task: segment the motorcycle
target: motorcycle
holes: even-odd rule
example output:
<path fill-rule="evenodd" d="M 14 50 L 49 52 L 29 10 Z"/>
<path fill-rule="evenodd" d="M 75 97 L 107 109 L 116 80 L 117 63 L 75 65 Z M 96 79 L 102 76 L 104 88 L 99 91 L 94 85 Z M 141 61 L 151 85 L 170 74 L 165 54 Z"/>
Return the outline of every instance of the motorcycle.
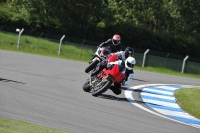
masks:
<path fill-rule="evenodd" d="M 101 47 L 103 48 L 99 47 L 98 48 L 93 56 L 93 58 L 88 67 L 86 67 L 85 72 L 88 73 L 97 66 L 97 64 L 103 60 L 107 59 L 110 53 L 110 47 Z"/>
<path fill-rule="evenodd" d="M 109 68 L 105 68 L 102 70 L 96 75 L 91 76 L 92 74 L 92 72 L 91 72 L 89 77 L 86 81 L 83 86 L 83 90 L 86 92 L 91 92 L 93 96 L 97 96 L 103 93 L 108 90 L 110 86 L 112 86 L 116 83 L 121 83 L 125 77 L 125 67 L 124 65 L 114 64 Z M 115 54 L 111 56 L 107 59 L 107 62 L 110 62 L 117 61 L 115 60 L 119 57 L 117 56 L 119 55 Z"/>

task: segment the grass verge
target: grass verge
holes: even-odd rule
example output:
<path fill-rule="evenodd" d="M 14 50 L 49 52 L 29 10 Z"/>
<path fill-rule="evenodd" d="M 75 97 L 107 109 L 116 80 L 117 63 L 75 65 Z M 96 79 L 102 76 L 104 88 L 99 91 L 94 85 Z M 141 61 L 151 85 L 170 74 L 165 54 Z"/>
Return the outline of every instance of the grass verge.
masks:
<path fill-rule="evenodd" d="M 183 73 L 168 69 L 164 68 L 155 67 L 151 67 L 147 66 L 149 67 L 144 67 L 144 68 L 136 66 L 135 69 L 140 70 L 153 72 L 165 74 L 171 75 L 184 77 L 193 78 L 200 79 L 200 75 L 199 74 L 195 74 Z"/>
<path fill-rule="evenodd" d="M 181 108 L 188 113 L 195 117 L 200 119 L 200 87 L 196 87 L 194 88 L 186 88 L 178 89 L 176 90 L 174 96 L 175 94 L 176 100 Z"/>
<path fill-rule="evenodd" d="M 69 133 L 71 132 L 67 132 L 59 130 L 46 127 L 40 126 L 35 125 L 24 122 L 22 122 L 11 120 L 1 117 L 0 118 L 0 133 Z"/>

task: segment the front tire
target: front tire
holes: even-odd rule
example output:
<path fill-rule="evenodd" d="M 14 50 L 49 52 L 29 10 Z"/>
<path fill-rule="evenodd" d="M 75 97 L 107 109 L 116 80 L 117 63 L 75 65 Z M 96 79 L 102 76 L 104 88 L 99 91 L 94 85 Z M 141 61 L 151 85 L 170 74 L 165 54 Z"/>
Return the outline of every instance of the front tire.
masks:
<path fill-rule="evenodd" d="M 110 80 L 105 79 L 108 80 L 106 82 L 102 82 L 102 81 L 95 86 L 94 85 L 94 89 L 95 87 L 98 89 L 95 89 L 97 90 L 93 89 L 92 94 L 92 95 L 96 97 L 97 96 L 108 90 L 108 89 L 112 83 L 112 81 Z M 101 88 L 101 86 L 102 86 L 102 87 Z"/>
<path fill-rule="evenodd" d="M 90 72 L 90 71 L 96 67 L 99 62 L 99 60 L 95 60 L 90 64 L 89 65 L 85 70 L 86 73 Z"/>

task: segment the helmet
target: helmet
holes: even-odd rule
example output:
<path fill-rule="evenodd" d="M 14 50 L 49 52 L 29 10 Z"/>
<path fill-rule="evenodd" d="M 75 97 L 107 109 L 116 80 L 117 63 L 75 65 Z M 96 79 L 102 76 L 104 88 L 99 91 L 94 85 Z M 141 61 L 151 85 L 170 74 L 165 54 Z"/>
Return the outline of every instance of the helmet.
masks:
<path fill-rule="evenodd" d="M 121 40 L 121 39 L 120 35 L 116 34 L 115 34 L 112 39 L 113 46 L 114 45 L 119 45 L 119 44 Z"/>
<path fill-rule="evenodd" d="M 126 47 L 125 52 L 124 50 L 124 54 L 125 58 L 128 58 L 130 55 L 132 57 L 134 52 L 133 48 L 129 47 Z"/>
<path fill-rule="evenodd" d="M 102 56 L 108 56 L 110 53 L 110 49 L 106 47 L 102 48 L 101 52 Z"/>
<path fill-rule="evenodd" d="M 133 69 L 133 68 L 136 63 L 135 59 L 132 57 L 128 57 L 125 61 L 125 65 L 126 69 L 130 70 Z"/>

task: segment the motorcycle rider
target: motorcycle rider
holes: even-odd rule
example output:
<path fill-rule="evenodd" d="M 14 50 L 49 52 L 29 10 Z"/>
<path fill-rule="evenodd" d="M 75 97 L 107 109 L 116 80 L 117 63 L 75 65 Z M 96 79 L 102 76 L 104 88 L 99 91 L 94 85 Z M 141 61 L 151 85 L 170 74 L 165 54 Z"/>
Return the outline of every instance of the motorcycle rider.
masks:
<path fill-rule="evenodd" d="M 104 42 L 103 42 L 99 45 L 97 50 L 96 53 L 99 53 L 102 47 L 103 48 L 104 47 L 109 48 L 110 52 L 110 53 L 114 53 L 120 51 L 121 51 L 122 48 L 121 43 L 121 39 L 120 35 L 117 34 L 116 33 L 113 37 Z M 95 56 L 95 55 L 96 54 L 92 55 L 92 59 L 90 60 L 93 60 Z M 90 64 L 92 61 L 89 62 L 89 63 Z"/>
<path fill-rule="evenodd" d="M 104 47 L 109 46 L 110 48 L 111 53 L 112 53 L 116 52 L 121 51 L 122 48 L 121 43 L 121 39 L 120 35 L 116 34 L 114 36 L 106 41 L 101 43 L 99 46 L 100 47 Z"/>
<path fill-rule="evenodd" d="M 128 46 L 127 46 L 124 51 L 119 51 L 115 53 L 111 53 L 111 55 L 114 54 L 118 54 L 118 58 L 122 58 L 120 59 L 123 60 L 125 63 L 125 61 L 129 56 L 133 57 L 134 52 L 133 48 L 132 48 Z"/>
<path fill-rule="evenodd" d="M 109 69 L 110 65 L 117 64 L 125 65 L 125 73 L 126 75 L 124 80 L 120 83 L 115 83 L 114 86 L 110 86 L 110 89 L 117 95 L 121 94 L 121 86 L 125 86 L 128 85 L 133 78 L 134 72 L 133 73 L 133 68 L 136 63 L 136 60 L 132 57 L 131 56 L 129 57 L 124 61 L 126 62 L 124 62 L 121 60 L 109 63 L 108 64 L 107 66 Z"/>
<path fill-rule="evenodd" d="M 134 52 L 133 48 L 132 48 L 128 46 L 129 47 L 126 47 L 124 51 L 120 51 L 115 53 L 111 53 L 110 55 L 117 54 L 118 56 L 117 60 L 122 60 L 122 62 L 126 62 L 125 61 L 130 55 L 132 57 Z M 92 76 L 97 74 L 102 70 L 104 69 L 102 68 L 106 68 L 107 62 L 106 61 L 102 61 L 96 69 L 96 71 L 92 73 Z"/>
<path fill-rule="evenodd" d="M 115 86 L 111 86 L 110 89 L 117 95 L 121 94 L 121 85 L 127 85 L 129 84 L 131 79 L 133 79 L 133 75 L 134 73 L 133 68 L 136 62 L 134 58 L 132 57 L 134 52 L 133 48 L 129 47 L 125 47 L 127 48 L 123 51 L 121 51 L 114 54 L 118 54 L 118 59 L 114 62 L 107 63 L 106 61 L 101 62 L 99 66 L 97 67 L 96 71 L 91 74 L 91 76 L 98 74 L 99 72 L 105 68 L 109 68 L 113 66 L 113 64 L 118 64 L 125 65 L 126 71 L 125 69 L 126 78 L 121 82 L 123 83 L 117 83 L 113 85 Z"/>

